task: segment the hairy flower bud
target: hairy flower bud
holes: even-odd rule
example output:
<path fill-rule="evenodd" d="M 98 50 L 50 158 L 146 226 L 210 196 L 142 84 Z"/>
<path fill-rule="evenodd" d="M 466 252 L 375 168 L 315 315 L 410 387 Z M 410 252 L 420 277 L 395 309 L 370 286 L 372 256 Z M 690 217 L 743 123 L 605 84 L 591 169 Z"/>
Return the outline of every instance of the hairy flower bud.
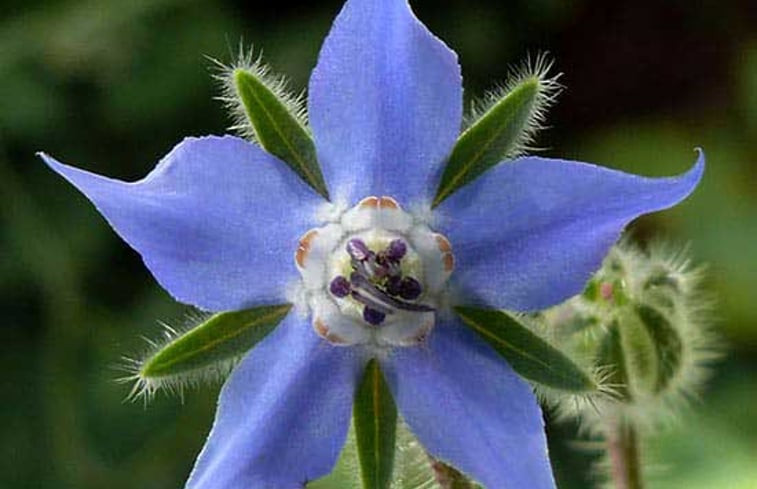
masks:
<path fill-rule="evenodd" d="M 609 412 L 617 412 L 642 426 L 657 426 L 660 422 L 668 420 L 699 386 L 706 377 L 707 364 L 716 357 L 717 345 L 708 329 L 707 314 L 709 302 L 700 291 L 702 267 L 692 267 L 685 251 L 674 251 L 669 246 L 654 244 L 644 251 L 624 239 L 611 250 L 602 267 L 591 280 L 582 294 L 546 312 L 545 317 L 554 336 L 570 350 L 571 356 L 581 358 L 588 364 L 605 372 L 605 383 L 615 394 L 609 399 L 603 399 L 598 409 L 579 409 L 577 414 L 591 426 L 600 424 L 601 417 Z"/>

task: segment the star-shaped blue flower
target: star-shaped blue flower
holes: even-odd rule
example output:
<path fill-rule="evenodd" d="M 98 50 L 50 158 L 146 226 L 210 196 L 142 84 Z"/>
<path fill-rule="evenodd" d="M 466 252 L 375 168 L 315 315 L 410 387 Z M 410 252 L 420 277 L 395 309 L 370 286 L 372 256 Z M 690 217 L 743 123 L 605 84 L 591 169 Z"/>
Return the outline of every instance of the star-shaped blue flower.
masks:
<path fill-rule="evenodd" d="M 331 195 L 346 206 L 329 205 L 283 163 L 254 144 L 232 136 L 188 138 L 173 149 L 145 179 L 130 184 L 73 168 L 42 154 L 47 164 L 87 196 L 124 240 L 138 251 L 159 283 L 178 300 L 208 311 L 227 311 L 301 299 L 309 316 L 292 313 L 244 359 L 224 385 L 213 429 L 188 482 L 187 489 L 294 489 L 331 471 L 347 434 L 356 384 L 369 358 L 377 357 L 404 420 L 430 454 L 455 466 L 489 488 L 553 488 L 541 413 L 530 387 L 487 345 L 451 314 L 444 314 L 449 302 L 523 311 L 547 308 L 579 292 L 626 224 L 639 215 L 673 206 L 692 192 L 703 172 L 703 157 L 682 177 L 649 179 L 572 161 L 527 157 L 500 164 L 448 198 L 431 212 L 429 206 L 444 162 L 460 133 L 462 100 L 461 75 L 456 55 L 416 20 L 405 0 L 349 0 L 333 25 L 310 81 L 308 111 L 317 152 Z"/>

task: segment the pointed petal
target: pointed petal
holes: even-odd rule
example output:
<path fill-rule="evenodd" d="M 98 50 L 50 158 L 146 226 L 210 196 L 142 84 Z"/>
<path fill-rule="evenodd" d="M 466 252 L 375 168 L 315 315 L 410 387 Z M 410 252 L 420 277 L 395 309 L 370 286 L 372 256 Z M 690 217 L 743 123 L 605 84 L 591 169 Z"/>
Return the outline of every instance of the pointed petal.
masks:
<path fill-rule="evenodd" d="M 430 454 L 452 465 L 488 488 L 512 488 L 551 489 L 555 487 L 549 461 L 541 411 L 529 386 L 492 350 L 463 325 L 456 321 L 452 323 L 442 323 L 431 333 L 427 344 L 419 347 L 398 349 L 385 361 L 384 370 L 400 412 L 409 427 Z"/>
<path fill-rule="evenodd" d="M 228 137 L 188 138 L 174 148 L 145 179 L 132 183 L 118 181 L 65 165 L 46 155 L 40 155 L 50 167 L 80 190 L 94 204 L 120 236 L 141 255 L 145 263 L 161 285 L 178 300 L 211 311 L 235 310 L 268 303 L 280 303 L 285 296 L 285 286 L 298 276 L 293 257 L 299 238 L 312 224 L 315 206 L 322 200 L 283 164 L 257 147 L 240 139 Z"/>
<path fill-rule="evenodd" d="M 364 364 L 353 349 L 334 347 L 315 335 L 307 321 L 291 313 L 280 326 L 251 352 L 234 371 L 222 390 L 215 422 L 206 444 L 186 485 L 186 489 L 292 489 L 304 487 L 305 483 L 330 472 L 345 441 L 350 421 L 354 392 Z"/>
<path fill-rule="evenodd" d="M 580 291 L 593 272 L 597 270 L 610 247 L 630 221 L 643 214 L 669 208 L 687 197 L 697 185 L 704 171 L 704 156 L 701 151 L 696 165 L 686 174 L 669 178 L 647 178 L 578 162 L 531 157 L 500 165 L 473 183 L 461 189 L 439 206 L 440 216 L 439 226 L 455 248 L 456 270 L 454 277 L 464 296 L 462 303 L 524 311 L 542 309 L 560 302 Z"/>
<path fill-rule="evenodd" d="M 332 193 L 352 201 L 370 195 L 390 195 L 404 204 L 431 197 L 433 177 L 450 151 L 460 131 L 462 106 L 461 74 L 456 55 L 428 31 L 413 14 L 406 0 L 349 0 L 337 18 L 323 46 L 309 85 L 309 117 L 315 138 L 318 155 Z"/>

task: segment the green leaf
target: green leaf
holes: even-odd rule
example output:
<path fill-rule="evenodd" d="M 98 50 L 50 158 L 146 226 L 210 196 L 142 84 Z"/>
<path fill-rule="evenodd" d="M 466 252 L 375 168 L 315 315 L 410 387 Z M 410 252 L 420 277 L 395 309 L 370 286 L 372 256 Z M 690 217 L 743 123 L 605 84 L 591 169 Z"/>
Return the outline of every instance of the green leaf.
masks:
<path fill-rule="evenodd" d="M 443 173 L 432 206 L 435 207 L 457 190 L 472 181 L 511 154 L 520 146 L 524 138 L 533 128 L 533 119 L 542 89 L 542 80 L 537 76 L 531 76 L 521 81 L 458 138 Z"/>
<path fill-rule="evenodd" d="M 175 376 L 194 371 L 236 358 L 244 354 L 273 330 L 276 325 L 285 317 L 291 308 L 290 304 L 261 307 L 239 311 L 214 314 L 204 322 L 174 339 L 146 360 L 140 368 L 139 375 L 142 379 L 151 380 Z"/>
<path fill-rule="evenodd" d="M 262 147 L 288 164 L 301 178 L 326 199 L 330 197 L 317 159 L 315 145 L 309 133 L 287 106 L 266 83 L 253 72 L 238 67 L 233 73 L 234 88 L 244 107 L 245 112 L 255 134 L 255 138 Z"/>
<path fill-rule="evenodd" d="M 664 314 L 649 306 L 639 305 L 636 311 L 647 330 L 653 341 L 657 367 L 656 377 L 653 388 L 654 393 L 659 393 L 668 386 L 681 367 L 683 348 L 682 341 L 677 331 Z"/>
<path fill-rule="evenodd" d="M 395 441 L 397 421 L 397 412 L 395 404 L 379 366 L 378 362 L 374 359 L 368 363 L 362 380 L 357 390 L 353 411 L 355 431 L 363 485 L 364 489 L 388 489 L 391 482 L 395 451 Z"/>
<path fill-rule="evenodd" d="M 546 386 L 570 392 L 585 392 L 597 390 L 597 386 L 590 376 L 564 354 L 539 337 L 513 317 L 503 311 L 470 307 L 455 307 L 456 312 L 466 324 L 476 332 L 507 360 L 514 370 L 527 379 Z"/>

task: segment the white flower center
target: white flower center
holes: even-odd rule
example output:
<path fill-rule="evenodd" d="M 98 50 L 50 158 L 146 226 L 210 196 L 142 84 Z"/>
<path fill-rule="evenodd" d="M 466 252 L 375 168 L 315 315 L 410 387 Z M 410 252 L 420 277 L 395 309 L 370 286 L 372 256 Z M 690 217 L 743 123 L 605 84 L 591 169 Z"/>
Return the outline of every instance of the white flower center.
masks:
<path fill-rule="evenodd" d="M 454 258 L 449 241 L 443 236 L 432 231 L 425 222 L 404 211 L 392 197 L 367 197 L 322 227 L 313 229 L 304 234 L 295 253 L 295 261 L 301 274 L 314 329 L 321 337 L 336 345 L 372 344 L 378 346 L 411 346 L 423 342 L 434 326 L 436 315 L 446 289 L 446 284 L 454 266 Z"/>

